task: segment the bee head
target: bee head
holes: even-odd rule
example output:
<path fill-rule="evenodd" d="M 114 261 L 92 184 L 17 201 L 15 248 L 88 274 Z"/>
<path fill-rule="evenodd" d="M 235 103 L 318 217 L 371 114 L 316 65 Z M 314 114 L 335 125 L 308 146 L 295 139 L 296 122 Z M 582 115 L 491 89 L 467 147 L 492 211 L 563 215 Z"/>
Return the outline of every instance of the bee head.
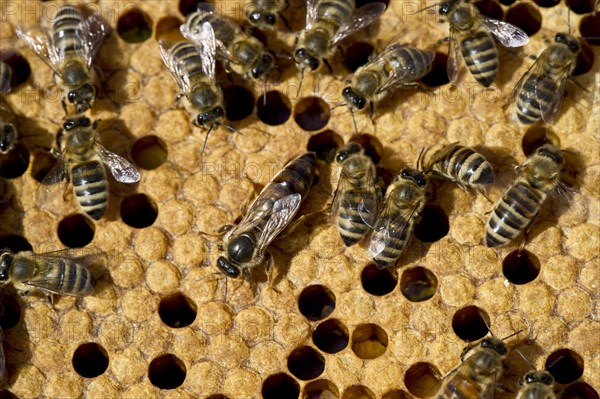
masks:
<path fill-rule="evenodd" d="M 294 57 L 295 61 L 302 69 L 306 66 L 312 71 L 316 70 L 319 67 L 320 63 L 318 59 L 310 54 L 308 52 L 305 48 L 300 48 L 294 53 Z"/>
<path fill-rule="evenodd" d="M 91 84 L 87 83 L 82 86 L 76 89 L 74 89 L 68 92 L 67 97 L 68 102 L 74 105 L 76 113 L 80 113 L 84 112 L 90 108 L 96 97 L 96 87 Z"/>
<path fill-rule="evenodd" d="M 339 148 L 334 154 L 334 160 L 336 163 L 340 163 L 347 159 L 350 155 L 354 154 L 359 153 L 364 150 L 360 144 L 351 142 Z"/>
<path fill-rule="evenodd" d="M 269 52 L 265 52 L 259 63 L 252 69 L 251 73 L 253 78 L 257 79 L 266 74 L 271 70 L 274 64 L 274 58 Z"/>
<path fill-rule="evenodd" d="M 366 101 L 365 97 L 358 95 L 349 85 L 342 90 L 342 95 L 349 107 L 359 110 L 363 109 L 366 105 Z"/>
<path fill-rule="evenodd" d="M 538 382 L 551 387 L 554 383 L 554 379 L 550 373 L 546 371 L 538 371 L 536 370 L 528 372 L 524 377 L 522 381 L 526 384 L 530 384 Z"/>
<path fill-rule="evenodd" d="M 419 186 L 420 187 L 425 187 L 427 183 L 426 179 L 424 174 L 415 169 L 409 168 L 405 168 L 401 171 L 400 175 L 402 179 L 409 180 L 413 182 Z"/>
<path fill-rule="evenodd" d="M 10 267 L 12 264 L 14 259 L 14 255 L 9 252 L 5 252 L 0 255 L 0 282 L 7 282 L 9 279 L 9 271 Z"/>
<path fill-rule="evenodd" d="M 5 154 L 9 151 L 14 147 L 14 143 L 16 139 L 16 130 L 12 124 L 9 123 L 3 126 L 2 132 L 2 136 L 0 138 L 0 153 Z"/>
<path fill-rule="evenodd" d="M 201 127 L 207 124 L 213 123 L 219 120 L 224 117 L 225 112 L 221 106 L 218 106 L 213 109 L 209 111 L 202 113 L 198 114 L 196 120 L 194 121 L 197 126 Z"/>
<path fill-rule="evenodd" d="M 571 52 L 575 54 L 579 53 L 580 49 L 580 46 L 578 40 L 574 37 L 568 34 L 559 32 L 555 36 L 555 42 L 560 43 L 561 43 L 567 46 Z"/>
<path fill-rule="evenodd" d="M 249 13 L 248 12 L 247 16 L 249 20 L 253 25 L 258 26 L 274 26 L 276 22 L 276 16 L 272 13 L 256 11 L 253 11 Z"/>
<path fill-rule="evenodd" d="M 507 349 L 506 344 L 502 341 L 495 338 L 485 338 L 487 339 L 482 340 L 480 344 L 482 348 L 485 348 L 490 349 L 502 356 L 505 356 L 507 353 Z"/>
<path fill-rule="evenodd" d="M 241 272 L 239 267 L 232 264 L 224 257 L 222 256 L 218 258 L 217 263 L 219 270 L 227 276 L 233 278 L 237 278 L 240 276 Z"/>
<path fill-rule="evenodd" d="M 562 165 L 564 161 L 560 150 L 550 145 L 545 145 L 537 149 L 537 154 L 539 155 L 550 159 L 555 163 L 559 165 Z"/>

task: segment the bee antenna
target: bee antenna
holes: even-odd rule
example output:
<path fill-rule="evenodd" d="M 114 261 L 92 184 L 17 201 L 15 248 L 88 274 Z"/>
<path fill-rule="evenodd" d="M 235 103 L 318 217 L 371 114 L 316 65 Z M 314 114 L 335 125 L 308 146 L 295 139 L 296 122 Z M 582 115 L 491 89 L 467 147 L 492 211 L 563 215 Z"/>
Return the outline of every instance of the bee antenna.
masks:
<path fill-rule="evenodd" d="M 522 353 L 522 352 L 516 348 L 514 349 L 525 362 L 532 370 L 536 370 L 536 369 Z"/>
<path fill-rule="evenodd" d="M 522 329 L 520 330 L 515 332 L 501 339 L 501 341 L 504 341 L 514 336 L 515 336 L 524 331 L 524 329 Z"/>
<path fill-rule="evenodd" d="M 330 108 L 330 112 L 331 111 L 342 106 L 346 105 L 345 103 L 341 102 L 335 104 Z"/>
<path fill-rule="evenodd" d="M 416 169 L 422 171 L 422 158 L 424 153 L 425 147 L 422 147 L 421 151 L 420 152 L 415 165 Z M 488 329 L 489 331 L 489 327 L 488 325 Z M 485 322 L 485 319 L 484 320 Z M 487 322 L 486 323 L 487 325 Z"/>
<path fill-rule="evenodd" d="M 300 97 L 302 84 L 303 84 L 304 73 L 304 69 L 305 68 L 301 69 L 301 78 L 299 84 L 298 91 L 297 89 L 296 99 L 298 99 Z"/>
<path fill-rule="evenodd" d="M 236 129 L 232 126 L 224 124 L 219 124 L 222 126 L 226 128 L 235 133 L 237 133 L 241 135 L 243 135 L 244 134 L 240 131 Z"/>
<path fill-rule="evenodd" d="M 351 114 L 354 127 L 355 131 L 355 132 L 358 136 L 358 131 L 356 122 L 354 112 L 352 109 L 352 108 L 349 107 Z"/>
<path fill-rule="evenodd" d="M 266 106 L 267 87 L 267 73 L 265 76 L 263 87 L 263 105 Z"/>
<path fill-rule="evenodd" d="M 436 3 L 421 9 L 416 12 L 419 13 L 424 11 L 428 9 L 435 8 L 433 7 L 439 6 L 439 3 Z"/>
<path fill-rule="evenodd" d="M 215 124 L 211 125 L 207 133 L 206 134 L 205 139 L 204 139 L 201 151 L 201 155 L 203 155 L 205 148 L 209 135 L 211 132 L 214 126 L 214 125 Z"/>

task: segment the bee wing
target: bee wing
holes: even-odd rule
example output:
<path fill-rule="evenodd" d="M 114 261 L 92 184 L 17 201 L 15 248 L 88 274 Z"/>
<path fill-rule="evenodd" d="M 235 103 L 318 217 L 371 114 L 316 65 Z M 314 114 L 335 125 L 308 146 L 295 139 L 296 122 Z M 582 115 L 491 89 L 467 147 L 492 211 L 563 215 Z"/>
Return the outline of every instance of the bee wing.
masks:
<path fill-rule="evenodd" d="M 315 20 L 316 16 L 316 8 L 318 1 L 319 0 L 307 0 L 306 21 L 306 29 L 310 29 Z"/>
<path fill-rule="evenodd" d="M 536 88 L 537 99 L 548 99 L 547 91 L 543 90 L 543 88 L 546 84 L 549 81 L 553 82 L 557 88 L 556 92 L 553 92 L 554 100 L 549 110 L 542 114 L 542 119 L 549 125 L 553 124 L 562 106 L 564 98 L 565 88 L 569 74 L 569 68 L 565 68 L 561 73 L 554 76 L 545 75 L 543 80 L 538 81 Z"/>
<path fill-rule="evenodd" d="M 87 60 L 87 65 L 91 67 L 92 61 L 100 46 L 104 38 L 107 36 L 109 28 L 108 24 L 101 18 L 99 14 L 93 14 L 83 21 L 81 25 L 81 40 L 84 45 L 83 57 Z"/>
<path fill-rule="evenodd" d="M 265 226 L 262 234 L 257 244 L 257 253 L 261 255 L 263 254 L 268 246 L 277 236 L 282 231 L 283 231 L 295 216 L 300 206 L 302 199 L 300 193 L 295 193 L 277 200 L 273 205 L 270 217 Z"/>
<path fill-rule="evenodd" d="M 378 91 L 379 94 L 393 87 L 405 82 L 405 78 L 406 74 L 405 72 L 396 68 L 390 71 L 387 78 L 382 85 Z M 389 46 L 390 48 L 381 53 L 377 58 L 381 56 L 384 61 L 386 59 L 382 57 L 387 55 L 388 52 L 395 51 L 399 47 L 404 47 L 403 45 L 396 43 Z M 435 51 L 421 51 L 427 59 L 429 66 L 435 57 Z M 384 62 L 383 60 L 378 62 Z M 412 71 L 406 71 L 408 73 Z"/>
<path fill-rule="evenodd" d="M 227 51 L 221 42 L 216 40 L 213 28 L 211 24 L 205 21 L 200 28 L 190 32 L 185 24 L 181 25 L 180 30 L 183 36 L 195 44 L 197 49 L 201 56 L 202 68 L 204 74 L 212 78 L 213 78 L 215 74 L 216 52 L 218 47 L 223 54 L 228 55 Z"/>
<path fill-rule="evenodd" d="M 335 44 L 344 38 L 355 32 L 356 32 L 368 26 L 385 11 L 386 7 L 384 3 L 377 2 L 373 3 L 369 3 L 357 9 L 348 23 L 341 26 L 332 40 L 332 44 Z"/>
<path fill-rule="evenodd" d="M 459 52 L 459 48 L 456 37 L 456 32 L 451 28 L 450 33 L 449 44 L 447 66 L 447 71 L 448 77 L 450 82 L 454 84 L 458 81 L 459 59 L 460 57 Z"/>
<path fill-rule="evenodd" d="M 529 42 L 529 38 L 525 31 L 509 23 L 486 17 L 487 16 L 480 15 L 481 21 L 488 31 L 494 35 L 503 46 L 508 47 L 519 47 L 523 46 Z"/>
<path fill-rule="evenodd" d="M 42 180 L 36 191 L 36 203 L 42 208 L 57 211 L 63 202 L 64 192 L 65 194 L 68 182 L 68 165 L 63 154 L 57 160 L 55 165 L 50 170 Z"/>
<path fill-rule="evenodd" d="M 106 165 L 115 179 L 120 182 L 125 183 L 136 183 L 140 181 L 141 177 L 139 172 L 135 166 L 123 157 L 114 153 L 98 143 L 96 143 L 99 155 L 104 164 Z"/>
<path fill-rule="evenodd" d="M 433 165 L 442 160 L 450 153 L 459 145 L 459 142 L 454 142 L 452 143 L 447 145 L 437 151 L 429 160 L 425 168 L 425 169 L 429 169 Z"/>
<path fill-rule="evenodd" d="M 171 50 L 175 43 L 171 41 L 163 39 L 160 39 L 158 43 L 162 60 L 165 65 L 173 77 L 182 92 L 187 95 L 190 91 L 190 83 L 188 77 L 186 73 L 184 73 L 179 61 L 173 57 Z"/>
<path fill-rule="evenodd" d="M 60 70 L 60 66 L 64 60 L 64 52 L 57 52 L 51 43 L 51 40 L 47 32 L 44 32 L 37 29 L 26 30 L 19 25 L 16 29 L 16 33 L 18 37 L 26 42 L 31 50 L 43 60 L 56 74 L 61 75 Z"/>
<path fill-rule="evenodd" d="M 529 68 L 521 77 L 518 82 L 514 86 L 508 98 L 508 102 L 514 102 L 520 91 L 525 82 L 527 81 L 528 77 L 537 71 L 541 71 L 543 64 L 546 52 L 544 51 L 540 56 Z"/>

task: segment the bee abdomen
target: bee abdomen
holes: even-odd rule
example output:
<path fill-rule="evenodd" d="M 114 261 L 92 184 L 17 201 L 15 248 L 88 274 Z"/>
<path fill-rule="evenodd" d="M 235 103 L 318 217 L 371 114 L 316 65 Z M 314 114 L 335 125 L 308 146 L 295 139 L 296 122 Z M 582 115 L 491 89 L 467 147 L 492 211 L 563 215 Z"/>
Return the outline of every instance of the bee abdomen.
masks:
<path fill-rule="evenodd" d="M 6 94 L 10 91 L 11 87 L 13 73 L 12 72 L 12 68 L 7 64 L 0 60 L 0 93 Z"/>
<path fill-rule="evenodd" d="M 494 179 L 493 169 L 490 163 L 480 154 L 468 147 L 457 146 L 453 152 L 446 157 L 443 163 L 443 173 L 448 175 L 451 179 L 459 181 L 471 186 L 490 184 Z"/>
<path fill-rule="evenodd" d="M 400 257 L 406 248 L 411 234 L 412 234 L 412 224 L 410 225 L 405 222 L 402 224 L 397 224 L 393 229 L 400 234 L 393 236 L 389 236 L 385 243 L 384 249 L 379 253 L 373 257 L 373 259 L 378 267 L 383 268 L 393 266 Z"/>
<path fill-rule="evenodd" d="M 323 0 L 317 5 L 316 14 L 316 20 L 326 22 L 335 26 L 335 31 L 342 25 L 349 21 L 354 11 L 354 0 L 339 0 L 335 1 L 329 0 Z"/>
<path fill-rule="evenodd" d="M 281 184 L 290 193 L 299 193 L 303 198 L 307 195 L 314 181 L 316 174 L 316 157 L 314 153 L 308 153 L 295 159 L 286 166 L 273 180 L 270 184 Z"/>
<path fill-rule="evenodd" d="M 172 57 L 178 60 L 180 65 L 185 69 L 185 74 L 190 78 L 197 75 L 204 75 L 201 58 L 193 43 L 183 41 L 175 44 L 171 50 Z"/>
<path fill-rule="evenodd" d="M 486 245 L 489 247 L 495 247 L 507 245 L 520 235 L 531 223 L 540 210 L 541 204 L 545 197 L 545 194 L 536 190 L 521 182 L 518 182 L 510 188 L 497 205 L 492 214 L 486 227 Z"/>
<path fill-rule="evenodd" d="M 374 220 L 375 214 L 368 214 L 368 210 L 373 210 L 377 209 L 376 198 L 365 197 L 364 192 L 359 190 L 349 190 L 343 194 L 341 201 L 346 205 L 339 208 L 338 225 L 341 237 L 346 246 L 350 246 L 360 241 L 365 234 L 369 231 L 371 227 L 365 220 Z"/>
<path fill-rule="evenodd" d="M 517 116 L 521 123 L 526 124 L 532 124 L 537 121 L 552 108 L 553 104 L 552 98 L 555 98 L 558 88 L 555 83 L 548 79 L 544 79 L 537 75 L 533 75 L 526 80 L 517 98 Z"/>
<path fill-rule="evenodd" d="M 98 161 L 93 161 L 76 165 L 71 170 L 71 176 L 74 192 L 80 205 L 89 216 L 97 220 L 103 216 L 106 210 L 108 201 L 108 182 L 104 168 Z"/>
<path fill-rule="evenodd" d="M 53 21 L 53 46 L 60 52 L 69 52 L 83 49 L 84 44 L 81 39 L 83 36 L 81 25 L 83 21 L 83 17 L 79 9 L 70 5 L 63 5 L 58 11 Z"/>
<path fill-rule="evenodd" d="M 186 24 L 190 32 L 197 31 L 203 23 L 207 22 L 212 26 L 216 40 L 221 41 L 226 48 L 232 43 L 236 36 L 236 26 L 228 21 L 213 14 L 205 14 L 199 12 L 191 14 L 185 24 Z"/>
<path fill-rule="evenodd" d="M 453 380 L 447 383 L 442 392 L 438 397 L 438 399 L 465 399 L 482 398 L 482 391 L 481 387 L 473 382 L 466 378 L 454 378 Z"/>
<path fill-rule="evenodd" d="M 426 75 L 431 69 L 432 64 L 428 58 L 426 53 L 416 48 L 408 47 L 400 47 L 396 56 L 391 61 L 391 65 L 393 69 L 399 70 L 401 75 L 403 75 L 403 81 L 408 82 L 416 81 Z"/>
<path fill-rule="evenodd" d="M 495 79 L 498 68 L 498 56 L 497 49 L 493 40 L 489 33 L 485 32 L 480 32 L 470 37 L 464 39 L 461 43 L 461 51 L 466 64 L 473 77 L 480 83 L 486 87 L 490 85 Z"/>
<path fill-rule="evenodd" d="M 52 283 L 46 285 L 54 287 L 55 292 L 71 295 L 76 295 L 80 296 L 90 294 L 94 291 L 95 280 L 90 271 L 86 268 L 70 260 L 62 259 L 54 263 L 48 269 L 44 279 Z"/>

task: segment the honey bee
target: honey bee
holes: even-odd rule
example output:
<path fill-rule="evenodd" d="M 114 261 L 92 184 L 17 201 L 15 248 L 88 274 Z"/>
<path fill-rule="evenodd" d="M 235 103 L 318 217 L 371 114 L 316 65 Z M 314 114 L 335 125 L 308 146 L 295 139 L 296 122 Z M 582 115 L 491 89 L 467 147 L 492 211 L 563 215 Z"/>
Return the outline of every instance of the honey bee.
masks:
<path fill-rule="evenodd" d="M 363 109 L 368 101 L 371 108 L 371 117 L 374 112 L 374 103 L 379 101 L 399 86 L 414 86 L 416 81 L 424 76 L 430 71 L 436 53 L 432 51 L 425 51 L 395 43 L 389 45 L 380 53 L 365 65 L 356 70 L 349 80 L 349 85 L 343 89 L 342 95 L 348 106 L 352 112 Z"/>
<path fill-rule="evenodd" d="M 521 381 L 522 386 L 515 399 L 554 399 L 557 397 L 554 393 L 554 379 L 548 371 L 539 371 L 535 370 L 527 373 L 523 378 L 522 383 Z"/>
<path fill-rule="evenodd" d="M 576 66 L 577 57 L 581 49 L 577 38 L 566 33 L 557 33 L 553 43 L 548 46 L 515 86 L 511 98 L 516 100 L 517 117 L 522 124 L 532 124 L 542 119 L 549 124 L 553 122 L 559 111 L 563 101 L 566 83 L 571 76 Z"/>
<path fill-rule="evenodd" d="M 264 188 L 252 204 L 240 223 L 226 234 L 223 240 L 225 253 L 218 258 L 217 265 L 221 272 L 229 277 L 236 278 L 242 274 L 247 278 L 250 274 L 250 270 L 257 266 L 266 260 L 266 271 L 270 273 L 272 260 L 267 248 L 270 244 L 288 225 L 298 212 L 301 203 L 306 197 L 314 181 L 316 174 L 316 155 L 312 153 L 306 153 L 289 162 Z"/>
<path fill-rule="evenodd" d="M 196 44 L 186 41 L 182 41 L 175 43 L 162 39 L 158 42 L 162 59 L 182 92 L 175 101 L 183 99 L 184 107 L 191 113 L 196 115 L 192 122 L 196 127 L 209 127 L 201 151 L 203 153 L 209 134 L 216 124 L 226 126 L 222 123 L 225 115 L 222 89 L 215 82 L 215 66 L 216 42 L 213 29 L 209 23 L 205 23 L 195 34 L 198 38 Z"/>
<path fill-rule="evenodd" d="M 445 377 L 441 387 L 437 394 L 437 399 L 478 399 L 491 398 L 493 394 L 494 384 L 499 377 L 503 370 L 503 363 L 507 355 L 507 348 L 504 342 L 495 338 L 485 338 L 474 346 L 466 348 L 461 357 L 462 363 L 454 370 Z"/>
<path fill-rule="evenodd" d="M 11 66 L 1 60 L 0 61 L 0 94 L 5 95 L 11 92 L 12 90 L 13 72 Z"/>
<path fill-rule="evenodd" d="M 375 182 L 376 176 L 376 168 L 371 158 L 366 155 L 362 146 L 357 143 L 349 143 L 339 148 L 333 155 L 333 160 L 340 169 L 339 181 L 334 196 L 331 212 L 332 219 L 336 222 L 342 240 L 347 247 L 359 242 L 375 223 L 381 193 Z"/>
<path fill-rule="evenodd" d="M 53 252 L 36 254 L 30 251 L 15 253 L 4 251 L 0 256 L 0 284 L 4 285 L 11 283 L 22 295 L 26 295 L 33 290 L 38 290 L 49 295 L 56 294 L 74 296 L 84 296 L 94 293 L 95 279 L 89 268 L 93 264 L 98 260 L 98 254 L 88 252 L 81 256 L 74 256 L 77 252 L 70 250 L 61 250 Z"/>
<path fill-rule="evenodd" d="M 198 34 L 203 28 L 203 24 L 209 24 L 213 29 L 217 47 L 217 52 L 225 61 L 226 70 L 231 70 L 240 75 L 257 79 L 266 78 L 274 66 L 274 57 L 259 40 L 247 34 L 234 22 L 224 17 L 220 17 L 215 14 L 213 6 L 205 3 L 199 3 L 197 11 L 188 15 L 185 22 L 180 28 L 182 35 L 187 39 L 197 44 L 202 44 L 203 36 Z"/>
<path fill-rule="evenodd" d="M 425 166 L 423 168 L 426 172 L 438 177 L 451 181 L 457 184 L 464 190 L 468 187 L 481 187 L 493 183 L 494 179 L 494 171 L 492 166 L 484 156 L 471 147 L 465 147 L 456 142 L 448 145 L 441 145 L 435 146 L 426 152 L 423 158 Z"/>
<path fill-rule="evenodd" d="M 40 31 L 27 31 L 18 26 L 16 32 L 19 37 L 27 42 L 32 51 L 36 53 L 54 72 L 55 82 L 63 89 L 62 106 L 67 114 L 84 112 L 93 106 L 98 90 L 98 74 L 92 63 L 94 57 L 108 31 L 108 25 L 96 14 L 92 15 L 85 19 L 79 9 L 72 5 L 67 4 L 60 7 L 56 15 L 53 19 L 48 33 Z"/>
<path fill-rule="evenodd" d="M 557 189 L 561 192 L 565 189 L 560 181 L 560 175 L 563 169 L 564 160 L 560 150 L 550 144 L 545 144 L 537 149 L 518 169 L 519 175 L 514 183 L 508 189 L 495 207 L 486 226 L 485 242 L 488 247 L 499 247 L 508 245 L 522 233 L 526 233 L 530 228 L 535 220 L 547 196 L 552 190 Z"/>
<path fill-rule="evenodd" d="M 0 60 L 0 154 L 6 154 L 14 148 L 17 140 L 16 118 L 12 110 L 6 101 L 4 96 L 12 91 L 12 80 L 13 72 L 11 66 Z"/>
<path fill-rule="evenodd" d="M 124 158 L 108 150 L 95 140 L 97 122 L 92 123 L 88 117 L 80 115 L 67 118 L 63 125 L 62 135 L 58 137 L 60 152 L 58 161 L 42 181 L 42 185 L 51 185 L 62 181 L 66 178 L 72 184 L 74 193 L 82 209 L 93 219 L 98 220 L 103 216 L 107 208 L 108 198 L 108 181 L 104 165 L 109 169 L 112 175 L 117 181 L 130 184 L 138 182 L 141 176 L 137 168 Z"/>
<path fill-rule="evenodd" d="M 486 88 L 495 80 L 498 68 L 498 52 L 492 35 L 497 38 L 500 43 L 506 47 L 519 47 L 528 43 L 529 39 L 526 33 L 519 28 L 511 24 L 481 15 L 475 6 L 464 0 L 452 0 L 442 3 L 439 11 L 442 16 L 447 18 L 450 26 L 450 47 L 448 53 L 448 62 L 447 66 L 449 79 L 453 82 L 457 81 L 458 61 L 458 52 L 460 51 L 468 69 L 475 79 Z"/>
<path fill-rule="evenodd" d="M 374 226 L 368 242 L 368 256 L 374 260 L 377 267 L 382 269 L 393 267 L 407 246 L 413 232 L 415 223 L 418 221 L 426 201 L 427 178 L 423 172 L 410 168 L 404 168 L 388 187 L 381 212 Z"/>
<path fill-rule="evenodd" d="M 366 27 L 384 12 L 386 8 L 385 4 L 379 2 L 369 3 L 356 10 L 354 0 L 307 0 L 306 28 L 297 36 L 293 52 L 294 59 L 298 68 L 303 76 L 305 68 L 314 71 L 319 67 L 321 59 L 331 71 L 327 58 L 334 45 L 347 36 Z"/>
<path fill-rule="evenodd" d="M 287 0 L 251 0 L 246 6 L 244 11 L 247 19 L 252 25 L 261 28 L 272 28 L 276 24 L 278 16 L 282 21 L 289 29 L 289 23 L 281 14 L 282 11 L 287 8 L 288 4 Z"/>

